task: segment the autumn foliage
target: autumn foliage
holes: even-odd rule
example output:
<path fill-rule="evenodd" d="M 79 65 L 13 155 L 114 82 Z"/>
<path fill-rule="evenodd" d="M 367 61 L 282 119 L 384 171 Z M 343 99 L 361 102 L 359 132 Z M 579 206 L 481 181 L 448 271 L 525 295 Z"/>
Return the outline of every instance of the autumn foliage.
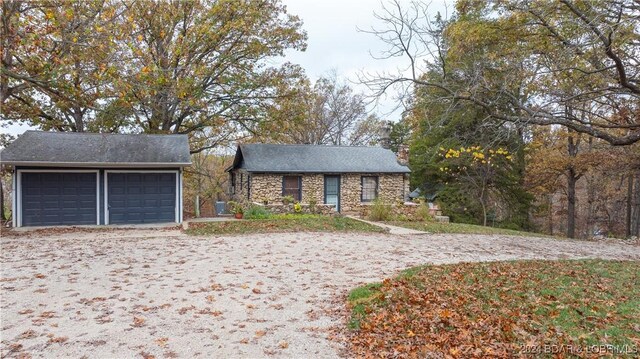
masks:
<path fill-rule="evenodd" d="M 505 358 L 523 355 L 527 351 L 535 351 L 546 345 L 561 347 L 585 348 L 592 345 L 607 344 L 632 347 L 640 345 L 640 332 L 637 320 L 640 316 L 640 264 L 636 262 L 585 261 L 523 261 L 519 262 L 471 263 L 415 268 L 405 272 L 395 279 L 387 279 L 380 285 L 367 286 L 365 296 L 349 298 L 353 311 L 349 348 L 358 357 L 483 358 Z"/>

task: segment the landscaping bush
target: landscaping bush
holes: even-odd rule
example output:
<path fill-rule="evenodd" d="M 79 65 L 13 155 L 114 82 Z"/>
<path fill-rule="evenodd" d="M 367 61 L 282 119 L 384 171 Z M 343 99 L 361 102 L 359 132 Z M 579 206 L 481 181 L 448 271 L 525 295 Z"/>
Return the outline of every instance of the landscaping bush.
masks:
<path fill-rule="evenodd" d="M 374 221 L 387 221 L 391 219 L 392 213 L 392 206 L 386 203 L 382 199 L 376 198 L 370 208 L 370 212 L 367 219 Z"/>
<path fill-rule="evenodd" d="M 227 203 L 230 208 L 231 212 L 235 214 L 243 214 L 245 208 L 242 203 L 234 201 L 232 201 L 227 202 Z"/>
<path fill-rule="evenodd" d="M 431 221 L 434 219 L 430 212 L 430 209 L 428 204 L 424 202 L 421 202 L 416 211 L 416 215 L 417 219 L 424 221 Z"/>
<path fill-rule="evenodd" d="M 268 219 L 272 217 L 272 215 L 270 211 L 265 208 L 261 206 L 254 205 L 249 208 L 249 209 L 245 211 L 244 216 L 245 219 Z"/>
<path fill-rule="evenodd" d="M 317 201 L 314 199 L 310 199 L 308 203 L 309 203 L 309 209 L 312 214 L 314 214 L 316 213 L 316 209 Z"/>

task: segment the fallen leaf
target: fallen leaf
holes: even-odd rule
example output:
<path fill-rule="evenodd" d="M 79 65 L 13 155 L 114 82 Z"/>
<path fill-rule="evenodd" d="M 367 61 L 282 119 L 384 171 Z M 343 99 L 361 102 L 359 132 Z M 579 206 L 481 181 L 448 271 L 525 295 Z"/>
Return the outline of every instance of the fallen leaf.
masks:
<path fill-rule="evenodd" d="M 165 348 L 169 339 L 170 338 L 162 337 L 164 338 L 159 338 L 155 340 L 156 344 L 163 348 Z"/>
<path fill-rule="evenodd" d="M 136 317 L 134 316 L 133 320 L 133 324 L 130 325 L 133 327 L 140 327 L 144 326 L 146 321 L 145 319 L 140 317 Z"/>

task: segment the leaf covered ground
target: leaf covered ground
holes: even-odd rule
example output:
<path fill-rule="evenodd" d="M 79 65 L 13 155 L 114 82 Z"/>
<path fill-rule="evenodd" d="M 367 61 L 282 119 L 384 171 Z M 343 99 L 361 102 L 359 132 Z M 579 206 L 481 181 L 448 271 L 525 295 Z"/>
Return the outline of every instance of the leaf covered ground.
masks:
<path fill-rule="evenodd" d="M 283 215 L 275 215 L 271 218 L 267 219 L 257 219 L 233 221 L 200 223 L 191 223 L 186 233 L 192 235 L 209 235 L 232 234 L 263 233 L 286 232 L 385 232 L 383 228 L 345 217 L 334 217 L 317 215 L 297 214 L 287 214 Z"/>
<path fill-rule="evenodd" d="M 343 347 L 343 332 L 335 333 L 333 329 L 341 326 L 345 308 L 341 295 L 355 286 L 388 277 L 399 270 L 425 263 L 449 263 L 525 259 L 552 259 L 594 257 L 640 261 L 640 247 L 611 243 L 566 241 L 508 236 L 486 236 L 445 234 L 436 236 L 396 236 L 380 233 L 337 232 L 253 234 L 207 238 L 189 236 L 179 230 L 136 229 L 98 232 L 71 231 L 63 233 L 37 232 L 30 237 L 0 235 L 0 318 L 0 357 L 102 358 L 171 357 L 236 358 L 289 357 L 294 358 L 336 358 Z"/>
<path fill-rule="evenodd" d="M 516 356 L 549 357 L 554 355 L 588 357 L 600 355 L 632 357 L 640 353 L 640 261 L 573 260 L 553 261 L 521 261 L 435 265 L 411 268 L 396 278 L 354 289 L 348 297 L 351 310 L 349 346 L 352 355 L 363 357 L 512 357 Z"/>

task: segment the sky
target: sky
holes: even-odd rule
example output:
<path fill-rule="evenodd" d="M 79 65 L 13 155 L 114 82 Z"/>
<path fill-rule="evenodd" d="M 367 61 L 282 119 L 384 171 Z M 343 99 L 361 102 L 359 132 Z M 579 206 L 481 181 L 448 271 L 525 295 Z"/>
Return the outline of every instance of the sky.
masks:
<path fill-rule="evenodd" d="M 368 90 L 365 86 L 358 83 L 358 74 L 380 71 L 401 71 L 407 67 L 406 59 L 398 58 L 383 60 L 374 59 L 372 55 L 379 55 L 387 46 L 373 35 L 358 30 L 369 30 L 373 27 L 379 28 L 382 24 L 374 16 L 374 12 L 380 12 L 383 3 L 390 4 L 388 0 L 383 2 L 376 0 L 282 0 L 289 13 L 299 16 L 303 22 L 303 28 L 308 34 L 307 48 L 306 52 L 288 51 L 284 60 L 301 65 L 312 81 L 334 70 L 341 80 L 348 81 L 355 90 L 369 96 Z M 396 121 L 400 119 L 401 111 L 397 108 L 397 102 L 392 93 L 372 102 L 368 109 L 385 120 Z M 429 6 L 430 16 L 434 16 L 438 11 L 445 13 L 445 3 L 451 5 L 453 0 L 432 0 Z M 18 135 L 30 128 L 23 126 L 14 125 L 7 128 L 1 128 L 0 131 Z M 398 0 L 401 5 L 408 5 L 411 0 Z"/>
<path fill-rule="evenodd" d="M 289 13 L 299 16 L 303 21 L 303 28 L 308 34 L 307 49 L 304 53 L 291 51 L 287 54 L 287 60 L 301 65 L 312 80 L 335 71 L 339 77 L 349 82 L 357 91 L 370 97 L 367 87 L 358 83 L 358 75 L 380 71 L 405 71 L 408 64 L 406 58 L 397 58 L 381 60 L 373 58 L 381 54 L 388 47 L 374 35 L 361 31 L 382 27 L 382 23 L 373 14 L 382 10 L 382 6 L 391 4 L 390 0 L 283 0 Z M 398 104 L 391 92 L 388 96 L 381 98 L 368 109 L 386 120 L 396 121 L 400 119 L 400 110 L 394 110 Z M 429 16 L 435 16 L 437 12 L 446 13 L 446 5 L 453 5 L 453 0 L 432 0 L 429 4 Z M 401 6 L 408 6 L 412 0 L 398 0 Z"/>

